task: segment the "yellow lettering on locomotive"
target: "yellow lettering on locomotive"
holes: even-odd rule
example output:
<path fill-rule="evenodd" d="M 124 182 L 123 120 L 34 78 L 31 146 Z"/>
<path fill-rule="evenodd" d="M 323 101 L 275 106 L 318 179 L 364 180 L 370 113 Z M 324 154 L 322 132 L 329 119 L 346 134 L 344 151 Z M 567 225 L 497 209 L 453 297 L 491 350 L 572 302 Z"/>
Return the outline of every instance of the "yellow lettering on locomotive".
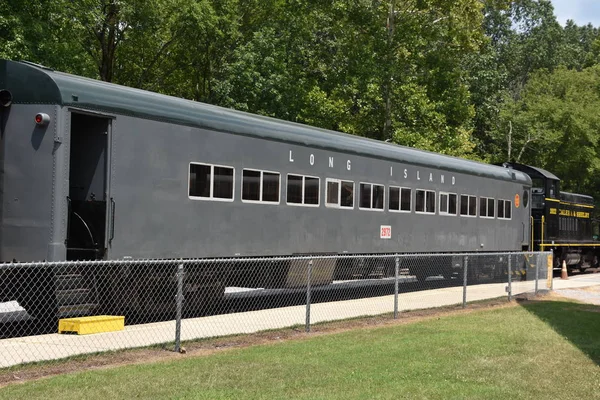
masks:
<path fill-rule="evenodd" d="M 552 215 L 556 215 L 557 213 L 557 209 L 555 208 L 550 208 L 549 213 Z"/>

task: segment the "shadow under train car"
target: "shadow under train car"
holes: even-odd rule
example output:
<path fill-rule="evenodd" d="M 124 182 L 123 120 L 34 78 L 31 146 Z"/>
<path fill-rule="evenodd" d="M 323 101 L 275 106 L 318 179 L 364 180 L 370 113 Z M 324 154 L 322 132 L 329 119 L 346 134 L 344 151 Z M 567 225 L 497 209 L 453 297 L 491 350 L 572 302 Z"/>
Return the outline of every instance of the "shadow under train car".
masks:
<path fill-rule="evenodd" d="M 55 269 L 50 265 L 41 263 L 24 265 L 14 264 L 7 264 L 0 267 L 0 337 L 19 335 L 35 335 L 48 333 L 56 331 L 58 320 L 58 300 L 56 296 L 56 286 Z"/>

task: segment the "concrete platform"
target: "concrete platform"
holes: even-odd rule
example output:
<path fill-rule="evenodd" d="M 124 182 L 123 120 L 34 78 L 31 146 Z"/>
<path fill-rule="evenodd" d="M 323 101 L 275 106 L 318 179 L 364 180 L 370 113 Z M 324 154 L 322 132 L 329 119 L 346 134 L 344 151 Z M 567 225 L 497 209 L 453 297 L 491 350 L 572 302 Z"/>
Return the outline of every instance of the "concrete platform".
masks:
<path fill-rule="evenodd" d="M 175 320 L 148 324 L 127 326 L 121 331 L 94 334 L 82 336 L 76 335 L 55 334 L 5 339 L 0 340 L 0 367 L 7 367 L 21 364 L 46 360 L 54 360 L 76 355 L 109 351 L 173 342 L 175 338 Z M 305 324 L 306 306 L 294 306 L 281 308 L 213 316 L 182 320 L 182 340 L 250 333 Z M 387 313 L 393 312 L 394 296 L 389 295 L 374 298 L 315 304 L 311 308 L 311 322 L 314 323 Z M 452 287 L 399 294 L 399 311 L 429 308 L 462 303 L 462 287 Z M 467 290 L 467 302 L 505 296 L 506 283 L 470 286 Z M 553 279 L 554 289 L 574 288 L 600 285 L 600 273 L 572 277 L 568 280 Z M 513 283 L 513 294 L 534 291 L 535 281 Z M 546 288 L 546 281 L 539 281 L 539 290 Z"/>

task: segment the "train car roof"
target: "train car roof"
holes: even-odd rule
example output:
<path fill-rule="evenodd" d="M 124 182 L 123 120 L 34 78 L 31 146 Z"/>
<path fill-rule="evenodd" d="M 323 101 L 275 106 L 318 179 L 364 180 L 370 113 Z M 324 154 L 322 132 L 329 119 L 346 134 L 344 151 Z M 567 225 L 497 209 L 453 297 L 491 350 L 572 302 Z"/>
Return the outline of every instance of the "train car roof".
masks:
<path fill-rule="evenodd" d="M 560 191 L 559 196 L 560 200 L 569 201 L 567 202 L 576 203 L 593 205 L 595 204 L 592 196 L 575 193 L 566 192 Z"/>
<path fill-rule="evenodd" d="M 507 165 L 524 172 L 531 176 L 541 176 L 545 178 L 559 181 L 561 180 L 557 176 L 550 172 L 541 168 L 523 164 L 515 163 L 504 163 Z"/>
<path fill-rule="evenodd" d="M 462 173 L 502 180 L 519 182 L 530 185 L 532 181 L 527 174 L 507 168 L 416 149 L 343 133 L 257 115 L 193 101 L 64 73 L 31 63 L 0 60 L 0 89 L 11 91 L 13 104 L 54 104 L 101 112 L 133 116 L 196 127 L 337 151 L 363 156 Z"/>

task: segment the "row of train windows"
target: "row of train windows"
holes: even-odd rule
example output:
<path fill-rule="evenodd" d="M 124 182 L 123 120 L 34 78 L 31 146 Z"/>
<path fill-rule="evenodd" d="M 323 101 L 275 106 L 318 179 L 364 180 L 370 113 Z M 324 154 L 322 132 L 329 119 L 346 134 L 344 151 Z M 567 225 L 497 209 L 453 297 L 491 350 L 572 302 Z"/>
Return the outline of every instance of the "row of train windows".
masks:
<path fill-rule="evenodd" d="M 234 201 L 234 167 L 194 163 L 190 163 L 189 178 L 189 197 L 196 199 L 209 199 L 227 201 Z M 454 193 L 439 192 L 439 215 L 458 215 L 470 217 L 477 217 L 479 208 L 479 216 L 485 218 L 511 219 L 512 202 L 509 200 L 480 197 L 469 195 L 458 195 Z M 243 202 L 254 202 L 278 204 L 280 200 L 280 173 L 271 171 L 242 169 L 242 189 L 241 198 Z M 414 211 L 418 213 L 436 214 L 436 192 L 430 190 L 414 189 L 415 195 L 413 200 L 413 189 L 404 187 L 388 186 L 388 210 L 395 212 L 412 212 L 414 203 Z M 311 176 L 287 174 L 287 205 L 320 206 L 320 178 Z M 355 182 L 351 181 L 326 178 L 326 194 L 325 202 L 327 207 L 347 209 L 354 209 Z M 385 185 L 361 182 L 359 186 L 358 207 L 364 209 L 383 211 L 385 202 Z"/>

